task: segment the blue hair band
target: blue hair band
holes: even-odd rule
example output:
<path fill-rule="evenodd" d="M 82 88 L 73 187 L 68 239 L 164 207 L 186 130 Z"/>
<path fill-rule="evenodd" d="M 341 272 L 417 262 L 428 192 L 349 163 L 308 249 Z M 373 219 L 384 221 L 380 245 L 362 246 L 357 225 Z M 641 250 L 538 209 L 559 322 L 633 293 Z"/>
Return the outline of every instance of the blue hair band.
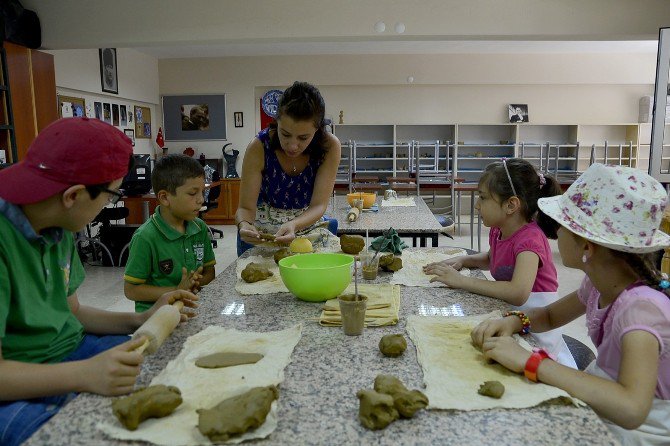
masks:
<path fill-rule="evenodd" d="M 664 290 L 670 288 L 670 281 L 666 279 L 664 279 L 659 282 L 659 287 Z"/>

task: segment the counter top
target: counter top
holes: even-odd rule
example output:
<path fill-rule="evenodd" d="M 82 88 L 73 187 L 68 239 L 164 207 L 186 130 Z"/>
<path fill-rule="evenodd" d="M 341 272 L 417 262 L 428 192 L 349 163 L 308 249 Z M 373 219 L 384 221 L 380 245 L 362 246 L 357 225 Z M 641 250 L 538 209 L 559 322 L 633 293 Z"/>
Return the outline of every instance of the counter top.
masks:
<path fill-rule="evenodd" d="M 280 386 L 278 428 L 266 439 L 257 442 L 267 444 L 371 444 L 386 445 L 409 444 L 480 444 L 517 445 L 530 443 L 571 445 L 582 444 L 617 444 L 599 417 L 589 407 L 546 405 L 528 409 L 473 411 L 469 412 L 433 410 L 421 411 L 413 419 L 396 421 L 382 431 L 369 431 L 359 423 L 357 390 L 372 387 L 374 379 L 380 373 L 396 375 L 409 388 L 423 388 L 421 367 L 417 361 L 416 349 L 405 332 L 407 315 L 475 315 L 505 308 L 504 302 L 462 291 L 443 288 L 401 287 L 400 323 L 396 326 L 369 328 L 359 337 L 345 336 L 340 327 L 321 327 L 316 321 L 323 304 L 302 302 L 290 294 L 242 296 L 235 291 L 235 266 L 234 262 L 202 291 L 198 317 L 177 328 L 156 353 L 145 361 L 137 384 L 146 385 L 178 354 L 185 339 L 212 324 L 249 331 L 273 331 L 303 324 L 302 336 L 285 371 L 285 380 Z M 29 439 L 27 445 L 97 445 L 138 444 L 109 439 L 95 427 L 98 422 L 111 416 L 111 398 L 82 393 Z M 408 343 L 408 350 L 399 358 L 386 358 L 378 351 L 378 343 L 383 334 L 404 333 Z M 381 273 L 376 282 L 389 282 L 390 273 Z"/>

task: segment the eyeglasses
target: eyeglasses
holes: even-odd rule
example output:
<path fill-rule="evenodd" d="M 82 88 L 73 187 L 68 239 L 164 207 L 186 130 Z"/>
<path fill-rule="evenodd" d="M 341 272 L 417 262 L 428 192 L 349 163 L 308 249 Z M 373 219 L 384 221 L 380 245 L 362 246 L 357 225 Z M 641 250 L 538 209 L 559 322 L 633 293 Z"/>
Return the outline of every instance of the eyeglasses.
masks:
<path fill-rule="evenodd" d="M 102 192 L 110 193 L 110 196 L 108 200 L 110 204 L 115 204 L 123 197 L 123 193 L 105 188 L 102 189 Z"/>

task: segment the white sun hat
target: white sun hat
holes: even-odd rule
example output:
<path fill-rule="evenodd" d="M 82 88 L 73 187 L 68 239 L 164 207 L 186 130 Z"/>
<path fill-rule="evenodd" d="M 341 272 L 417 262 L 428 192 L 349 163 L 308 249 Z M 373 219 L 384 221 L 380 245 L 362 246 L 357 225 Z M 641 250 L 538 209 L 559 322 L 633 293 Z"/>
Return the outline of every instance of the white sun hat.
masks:
<path fill-rule="evenodd" d="M 562 195 L 538 199 L 538 206 L 547 215 L 572 232 L 595 243 L 615 250 L 636 253 L 654 252 L 670 245 L 670 237 L 659 229 L 668 197 L 667 193 L 659 182 L 641 170 L 627 167 L 598 164 L 592 164 Z"/>

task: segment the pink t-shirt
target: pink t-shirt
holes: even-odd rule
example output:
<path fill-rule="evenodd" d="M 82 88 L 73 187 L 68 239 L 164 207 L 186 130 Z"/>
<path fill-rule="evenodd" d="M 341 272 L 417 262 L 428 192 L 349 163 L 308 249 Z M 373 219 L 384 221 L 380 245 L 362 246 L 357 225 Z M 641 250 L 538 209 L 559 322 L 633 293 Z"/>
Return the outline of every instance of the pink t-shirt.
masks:
<path fill-rule="evenodd" d="M 597 365 L 613 379 L 617 381 L 621 357 L 622 336 L 631 331 L 636 330 L 647 331 L 656 337 L 659 343 L 660 351 L 657 383 L 654 397 L 665 400 L 670 400 L 670 299 L 665 294 L 644 285 L 630 287 L 623 291 L 613 303 L 604 308 L 599 308 L 600 293 L 585 276 L 578 292 L 578 297 L 586 307 L 586 321 L 589 335 L 597 348 Z"/>
<path fill-rule="evenodd" d="M 489 236 L 490 249 L 489 253 L 490 261 L 490 272 L 495 280 L 512 281 L 517 255 L 525 251 L 531 251 L 539 256 L 539 264 L 536 277 L 531 292 L 556 292 L 558 288 L 557 272 L 553 262 L 551 250 L 546 236 L 535 221 L 525 225 L 505 240 L 500 240 L 500 228 L 492 227 Z"/>

